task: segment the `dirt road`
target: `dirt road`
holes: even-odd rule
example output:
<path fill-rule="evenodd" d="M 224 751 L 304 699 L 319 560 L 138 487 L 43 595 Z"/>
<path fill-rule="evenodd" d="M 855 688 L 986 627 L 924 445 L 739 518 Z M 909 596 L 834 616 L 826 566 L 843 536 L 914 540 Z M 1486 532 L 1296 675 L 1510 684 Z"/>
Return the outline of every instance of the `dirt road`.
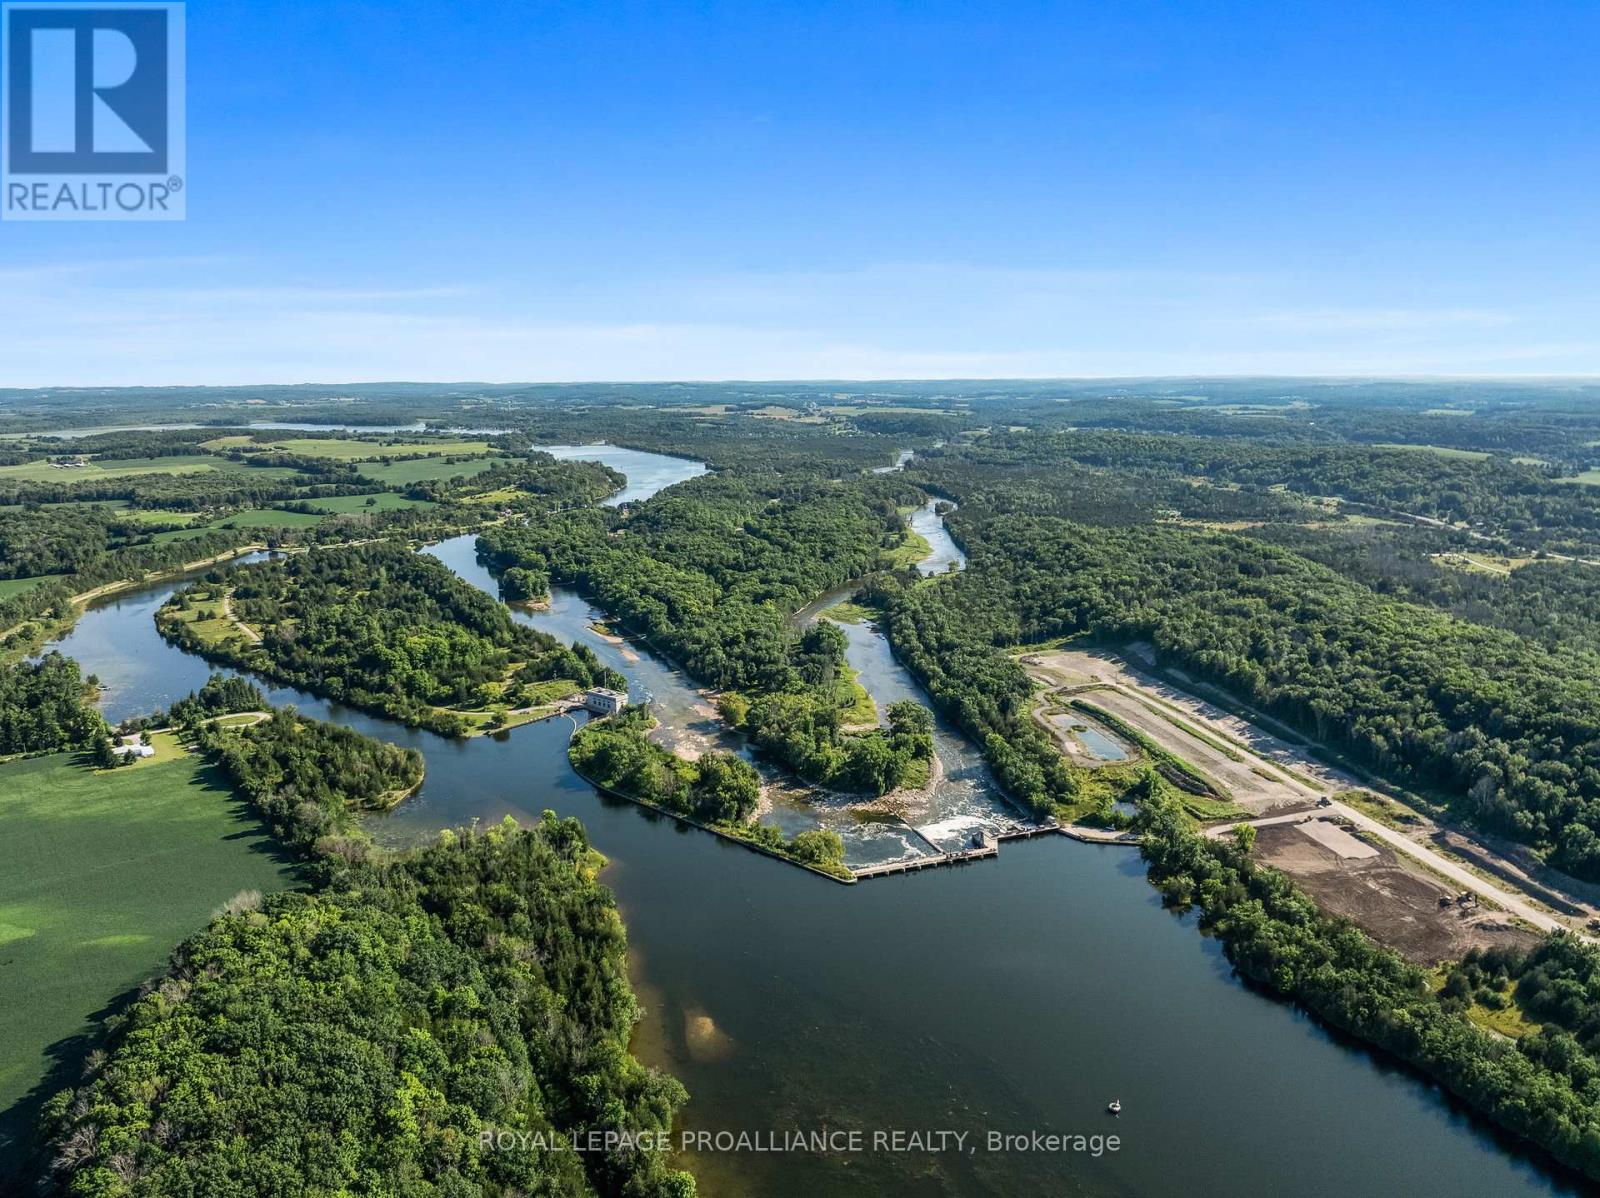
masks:
<path fill-rule="evenodd" d="M 1329 806 L 1318 809 L 1317 815 L 1341 817 L 1399 853 L 1422 864 L 1432 871 L 1544 932 L 1575 931 L 1569 924 L 1557 918 L 1525 897 L 1495 885 L 1472 871 L 1412 840 L 1404 834 L 1334 798 Z M 1240 823 L 1247 823 L 1257 827 L 1302 821 L 1306 813 L 1297 813 L 1222 825 L 1207 829 L 1206 834 L 1214 839 L 1226 836 Z M 1593 942 L 1594 937 L 1576 933 Z"/>

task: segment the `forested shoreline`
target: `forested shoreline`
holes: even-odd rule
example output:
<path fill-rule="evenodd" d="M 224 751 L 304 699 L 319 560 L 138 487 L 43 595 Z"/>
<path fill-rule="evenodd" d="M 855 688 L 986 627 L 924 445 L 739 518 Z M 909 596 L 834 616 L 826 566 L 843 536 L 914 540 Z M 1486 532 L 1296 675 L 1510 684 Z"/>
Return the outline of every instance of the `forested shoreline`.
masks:
<path fill-rule="evenodd" d="M 1247 850 L 1200 836 L 1171 801 L 1153 797 L 1144 801 L 1138 827 L 1151 881 L 1175 910 L 1199 909 L 1202 927 L 1220 939 L 1230 962 L 1242 974 L 1430 1076 L 1482 1114 L 1590 1178 L 1600 1181 L 1600 1060 L 1592 1053 L 1600 951 L 1562 936 L 1546 942 L 1525 966 L 1524 982 L 1534 996 L 1551 992 L 1550 967 L 1567 975 L 1552 985 L 1568 988 L 1564 998 L 1530 999 L 1529 1008 L 1545 1018 L 1552 1009 L 1583 1030 L 1583 1043 L 1559 1023 L 1514 1042 L 1478 1027 L 1463 1017 L 1448 988 L 1436 995 L 1423 972 L 1346 922 L 1325 916 L 1292 882 L 1275 870 L 1254 865 Z"/>
<path fill-rule="evenodd" d="M 664 811 L 715 832 L 847 882 L 852 877 L 844 862 L 844 846 L 838 834 L 824 830 L 806 830 L 786 839 L 778 827 L 753 821 L 760 800 L 761 778 L 755 769 L 736 755 L 724 752 L 708 752 L 691 762 L 651 742 L 646 735 L 655 722 L 647 707 L 634 707 L 607 719 L 591 721 L 575 732 L 568 749 L 570 762 L 580 777 L 605 790 Z"/>
<path fill-rule="evenodd" d="M 447 834 L 438 845 L 379 867 L 359 867 L 344 885 L 264 900 L 243 898 L 177 951 L 170 970 L 122 1019 L 81 1087 L 50 1103 L 52 1193 L 99 1196 L 192 1194 L 196 1177 L 230 1193 L 385 1191 L 429 1196 L 481 1192 L 690 1198 L 696 1188 L 646 1137 L 667 1133 L 686 1094 L 675 1081 L 638 1065 L 626 1047 L 639 1011 L 626 977 L 625 942 L 613 899 L 593 878 L 594 858 L 581 824 L 549 815 L 536 827 Z M 622 1137 L 611 1151 L 587 1153 L 572 1148 L 610 1134 Z M 498 1132 L 514 1133 L 515 1147 L 495 1147 Z"/>
<path fill-rule="evenodd" d="M 583 646 L 562 646 L 555 638 L 512 621 L 504 607 L 455 576 L 446 566 L 401 544 L 381 543 L 313 551 L 218 572 L 174 596 L 157 616 L 163 635 L 199 655 L 265 674 L 321 695 L 448 735 L 464 735 L 471 726 L 463 710 L 509 710 L 550 700 L 540 684 L 563 682 L 567 691 L 622 682 Z M 239 630 L 238 624 L 261 630 L 257 641 Z"/>
<path fill-rule="evenodd" d="M 842 634 L 824 623 L 797 630 L 792 616 L 819 594 L 879 569 L 907 534 L 900 508 L 920 499 L 920 493 L 894 478 L 835 481 L 798 468 L 792 472 L 738 471 L 697 479 L 651 501 L 637 513 L 589 509 L 488 529 L 480 536 L 480 552 L 519 594 L 540 580 L 568 582 L 703 683 L 724 691 L 720 705 L 725 717 L 803 777 L 825 786 L 882 794 L 917 780 L 931 755 L 931 743 L 905 729 L 847 731 L 844 713 L 857 702 L 847 676 Z"/>
<path fill-rule="evenodd" d="M 226 466 L 134 478 L 10 480 L 0 490 L 20 503 L 0 517 L 0 615 L 30 645 L 81 590 L 255 543 L 324 545 L 268 564 L 210 571 L 162 615 L 163 632 L 187 649 L 413 724 L 459 734 L 550 699 L 550 686 L 624 685 L 592 656 L 513 623 L 503 609 L 403 543 L 414 534 L 473 527 L 508 600 L 541 600 L 553 583 L 572 586 L 719 695 L 721 714 L 756 746 L 819 785 L 877 795 L 918 784 L 932 752 L 930 715 L 919 705 L 890 710 L 885 729 L 848 724 L 857 696 L 838 629 L 793 618 L 820 595 L 859 578 L 897 657 L 975 743 L 1006 793 L 1038 815 L 1091 819 L 1110 798 L 1031 718 L 1036 688 L 1016 658 L 1024 647 L 1069 642 L 1145 652 L 1466 820 L 1523 842 L 1557 870 L 1600 881 L 1600 571 L 1574 558 L 1600 550 L 1600 490 L 1571 475 L 1594 463 L 1577 406 L 1476 423 L 1399 405 L 1364 427 L 1337 404 L 1326 417 L 1037 394 L 990 420 L 980 400 L 952 408 L 828 413 L 819 400 L 751 395 L 722 413 L 606 408 L 616 442 L 700 456 L 718 469 L 639 505 L 597 507 L 623 478 L 594 463 L 557 463 L 534 444 L 593 429 L 594 407 L 533 409 L 484 443 L 331 435 L 310 455 L 279 434 L 164 433 L 83 443 L 99 462 L 218 458 Z M 626 1055 L 632 1019 L 617 921 L 580 828 L 551 818 L 534 830 L 455 834 L 414 858 L 375 851 L 358 821 L 421 783 L 420 756 L 281 711 L 245 728 L 217 717 L 261 705 L 249 684 L 215 684 L 171 711 L 172 725 L 215 762 L 280 841 L 311 861 L 316 892 L 237 904 L 187 945 L 141 1000 L 79 1092 L 51 1108 L 62 1193 L 178 1193 L 196 1169 L 245 1185 L 290 1176 L 334 1188 L 374 1175 L 419 1192 L 692 1193 L 692 1183 L 659 1160 L 504 1159 L 473 1152 L 479 1129 L 669 1128 L 682 1093 Z M 1307 894 L 1236 845 L 1199 838 L 1151 771 L 1128 770 L 1152 880 L 1175 907 L 1197 906 L 1239 972 L 1435 1079 L 1486 1117 L 1600 1181 L 1600 957 L 1574 937 L 1549 938 L 1530 951 L 1472 952 L 1428 975 L 1317 908 Z M 647 708 L 585 726 L 569 745 L 573 767 L 597 785 L 833 874 L 841 846 L 752 824 L 760 780 L 743 760 L 714 752 L 693 763 L 649 742 Z M 0 678 L 0 755 L 109 748 L 75 664 L 50 657 Z M 965 573 L 922 581 L 905 568 L 905 511 L 931 494 L 960 502 L 949 527 L 971 560 Z M 242 1059 L 212 1017 L 241 1009 L 297 1046 L 272 1059 Z M 301 1048 L 345 1061 L 351 1082 L 308 1137 L 297 1113 L 322 1097 Z M 241 1134 L 195 1096 L 212 1082 L 262 1116 Z M 225 521 L 266 502 L 276 514 L 258 530 Z M 907 442 L 923 447 L 902 473 L 878 474 Z M 1483 1031 L 1484 1011 L 1504 1012 L 1514 1039 Z M 46 460 L 36 444 L 5 459 L 27 470 Z M 366 1149 L 335 1152 L 330 1129 L 348 1130 Z M 284 962 L 328 961 L 286 985 Z"/>

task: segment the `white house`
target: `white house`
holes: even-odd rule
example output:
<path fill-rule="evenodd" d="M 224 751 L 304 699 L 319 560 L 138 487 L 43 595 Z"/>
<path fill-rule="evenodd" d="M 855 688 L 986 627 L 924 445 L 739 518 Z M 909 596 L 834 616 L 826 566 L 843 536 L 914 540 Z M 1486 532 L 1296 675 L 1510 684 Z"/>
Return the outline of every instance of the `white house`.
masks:
<path fill-rule="evenodd" d="M 113 748 L 113 752 L 121 756 L 129 757 L 148 758 L 155 756 L 155 750 L 153 746 L 141 742 L 138 736 L 123 737 Z"/>
<path fill-rule="evenodd" d="M 584 707 L 590 712 L 604 716 L 614 715 L 627 707 L 629 702 L 627 695 L 617 691 L 605 688 L 594 688 L 587 691 L 584 696 Z"/>

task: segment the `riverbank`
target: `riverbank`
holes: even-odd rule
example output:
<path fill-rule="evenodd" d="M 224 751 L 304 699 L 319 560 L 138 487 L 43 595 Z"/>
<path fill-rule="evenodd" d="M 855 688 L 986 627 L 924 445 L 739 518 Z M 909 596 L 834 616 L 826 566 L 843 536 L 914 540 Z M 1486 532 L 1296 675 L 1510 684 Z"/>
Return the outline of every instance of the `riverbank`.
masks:
<path fill-rule="evenodd" d="M 805 1126 L 864 1129 L 914 1126 L 1058 1131 L 1101 1125 L 1107 1095 L 1123 1099 L 1125 1151 L 1093 1159 L 1055 1154 L 687 1154 L 705 1193 L 758 1193 L 771 1198 L 910 1192 L 990 1198 L 1069 1192 L 1080 1198 L 1152 1198 L 1169 1193 L 1175 1158 L 1194 1192 L 1339 1198 L 1352 1193 L 1450 1194 L 1456 1198 L 1544 1198 L 1574 1192 L 1438 1091 L 1290 1006 L 1240 983 L 1216 941 L 1195 935 L 1194 921 L 1163 910 L 1137 855 L 1078 845 L 1056 834 L 1003 846 L 1004 868 L 935 869 L 868 886 L 823 887 L 718 834 L 706 835 L 581 780 L 565 761 L 569 729 L 553 719 L 499 739 L 445 740 L 287 688 L 271 688 L 268 699 L 425 753 L 429 769 L 423 789 L 388 815 L 365 822 L 385 847 L 426 843 L 444 826 L 538 821 L 545 809 L 579 817 L 611 862 L 604 875 L 626 918 L 634 982 L 644 1009 L 635 1055 L 680 1077 L 692 1094 L 679 1131 Z M 202 662 L 159 639 L 150 616 L 165 597 L 152 591 L 114 600 L 82 625 L 71 654 L 108 682 L 108 704 L 125 715 L 157 710 L 201 684 L 209 672 Z M 689 726 L 703 697 L 648 653 L 631 666 L 610 645 L 578 636 L 590 606 L 560 591 L 536 625 L 591 645 L 628 673 L 635 702 L 650 696 Z M 470 537 L 447 551 L 459 573 L 473 571 Z M 950 757 L 949 786 L 968 785 L 967 769 Z M 715 1054 L 703 1046 L 707 1023 L 718 1031 Z"/>
<path fill-rule="evenodd" d="M 85 610 L 93 603 L 164 582 L 177 580 L 217 565 L 268 550 L 264 543 L 253 543 L 163 571 L 150 572 L 137 579 L 124 579 L 104 584 L 70 596 L 68 600 L 74 611 L 48 624 L 42 618 L 26 620 L 0 632 L 0 665 L 27 655 L 29 647 L 12 650 L 7 642 L 30 624 L 41 625 L 40 639 L 46 642 L 59 639 L 70 633 Z"/>
<path fill-rule="evenodd" d="M 787 862 L 834 881 L 848 884 L 856 880 L 845 866 L 825 860 L 815 860 L 799 855 L 793 842 L 786 844 L 775 827 L 758 824 L 759 810 L 738 819 L 705 819 L 691 812 L 664 805 L 637 792 L 600 777 L 580 763 L 586 737 L 600 736 L 615 726 L 615 721 L 601 719 L 576 728 L 568 747 L 568 762 L 574 773 L 603 792 L 669 817 L 684 825 L 705 831 L 769 857 Z M 653 751 L 660 756 L 655 767 L 659 771 L 694 769 L 693 763 L 669 760 L 675 755 L 655 745 Z M 650 744 L 643 732 L 635 729 L 631 743 L 636 751 Z M 749 785 L 754 786 L 754 770 L 733 760 L 729 764 L 745 770 Z"/>

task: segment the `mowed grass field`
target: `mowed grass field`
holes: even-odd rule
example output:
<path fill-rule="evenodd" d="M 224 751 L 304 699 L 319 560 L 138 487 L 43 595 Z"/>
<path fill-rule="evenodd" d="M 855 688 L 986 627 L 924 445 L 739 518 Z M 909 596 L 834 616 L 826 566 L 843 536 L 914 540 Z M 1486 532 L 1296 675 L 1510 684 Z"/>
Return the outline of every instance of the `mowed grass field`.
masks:
<path fill-rule="evenodd" d="M 0 602 L 31 590 L 36 586 L 66 576 L 59 574 L 49 575 L 18 579 L 0 579 Z"/>
<path fill-rule="evenodd" d="M 441 458 L 429 458 L 387 463 L 364 464 L 360 468 L 361 477 L 386 485 L 403 486 L 426 480 L 474 476 L 487 470 L 497 458 L 485 456 L 461 462 L 448 462 Z"/>
<path fill-rule="evenodd" d="M 288 438 L 273 441 L 270 447 L 301 456 L 347 461 L 360 461 L 405 454 L 432 453 L 455 455 L 485 454 L 491 448 L 487 441 L 419 441 L 413 440 L 383 443 L 336 438 Z"/>
<path fill-rule="evenodd" d="M 245 469 L 234 462 L 205 455 L 180 455 L 167 457 L 98 462 L 90 461 L 84 465 L 70 468 L 57 467 L 42 461 L 0 467 L 0 478 L 28 481 L 44 481 L 68 483 L 84 480 L 166 473 L 171 474 L 203 472 L 221 469 Z"/>
<path fill-rule="evenodd" d="M 1372 448 L 1394 450 L 1410 450 L 1430 453 L 1444 457 L 1478 461 L 1485 460 L 1492 455 L 1486 452 L 1423 444 L 1385 443 L 1375 443 Z"/>
<path fill-rule="evenodd" d="M 274 528 L 302 528 L 317 525 L 323 517 L 319 514 L 296 512 L 266 508 L 242 510 L 214 523 L 208 527 L 225 529 Z"/>
<path fill-rule="evenodd" d="M 382 492 L 374 495 L 341 496 L 310 501 L 310 505 L 319 512 L 330 514 L 356 514 L 406 509 L 430 509 L 438 506 L 430 501 L 415 500 L 390 492 Z"/>
<path fill-rule="evenodd" d="M 160 970 L 174 947 L 206 924 L 215 909 L 242 890 L 277 891 L 295 885 L 294 867 L 222 777 L 199 758 L 170 745 L 164 759 L 112 771 L 97 771 L 78 755 L 61 754 L 0 765 L 0 1050 L 0 1192 L 42 1095 L 34 1090 L 45 1079 L 71 1081 L 99 1013 Z"/>

